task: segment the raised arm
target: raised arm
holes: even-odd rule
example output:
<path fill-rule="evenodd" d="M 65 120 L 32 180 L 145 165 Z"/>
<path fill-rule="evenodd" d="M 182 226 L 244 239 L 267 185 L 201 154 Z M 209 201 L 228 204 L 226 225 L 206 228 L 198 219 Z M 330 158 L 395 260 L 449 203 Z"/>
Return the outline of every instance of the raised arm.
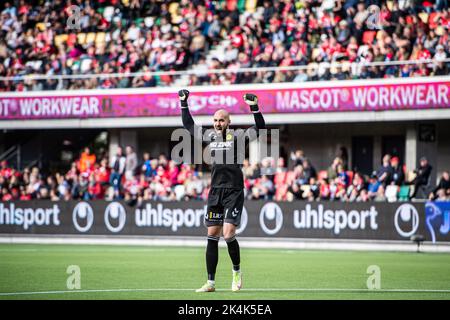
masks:
<path fill-rule="evenodd" d="M 256 135 L 250 135 L 250 140 L 252 140 L 256 139 L 259 135 L 259 131 L 260 129 L 264 129 L 266 128 L 265 123 L 265 121 L 261 112 L 259 108 L 257 96 L 253 94 L 250 93 L 244 94 L 243 99 L 244 97 L 244 102 L 249 105 L 250 109 L 253 114 L 255 122 L 255 125 L 250 128 L 256 131 Z"/>
<path fill-rule="evenodd" d="M 197 126 L 194 121 L 188 107 L 188 103 L 189 91 L 185 89 L 178 91 L 181 106 L 181 110 L 182 122 L 185 129 L 188 130 L 191 135 L 196 138 L 202 140 L 203 131 L 201 127 Z"/>

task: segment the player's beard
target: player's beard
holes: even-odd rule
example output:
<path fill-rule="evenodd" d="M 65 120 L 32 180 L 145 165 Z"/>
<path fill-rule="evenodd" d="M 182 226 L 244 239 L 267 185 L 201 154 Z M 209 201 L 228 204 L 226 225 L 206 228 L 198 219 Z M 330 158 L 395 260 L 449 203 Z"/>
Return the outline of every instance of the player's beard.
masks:
<path fill-rule="evenodd" d="M 228 129 L 228 126 L 224 127 L 221 127 L 221 129 L 216 128 L 216 127 L 214 128 L 216 133 L 219 135 L 224 136 L 226 136 L 226 133 Z"/>

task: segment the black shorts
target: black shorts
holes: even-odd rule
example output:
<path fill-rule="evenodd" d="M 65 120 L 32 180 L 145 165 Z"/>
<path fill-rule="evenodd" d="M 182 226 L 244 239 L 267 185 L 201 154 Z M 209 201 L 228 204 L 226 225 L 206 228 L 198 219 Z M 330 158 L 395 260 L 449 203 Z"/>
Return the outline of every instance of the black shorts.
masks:
<path fill-rule="evenodd" d="M 239 226 L 244 203 L 244 189 L 218 188 L 211 188 L 211 189 L 208 195 L 207 210 L 205 217 L 205 225 L 210 226 L 223 225 L 224 222 L 233 224 Z"/>

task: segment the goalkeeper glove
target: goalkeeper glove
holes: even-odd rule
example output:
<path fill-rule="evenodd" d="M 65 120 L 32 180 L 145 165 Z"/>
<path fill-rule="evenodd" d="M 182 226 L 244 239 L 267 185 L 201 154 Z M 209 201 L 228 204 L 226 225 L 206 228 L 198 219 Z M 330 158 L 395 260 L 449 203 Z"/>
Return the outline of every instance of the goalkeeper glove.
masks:
<path fill-rule="evenodd" d="M 256 95 L 249 93 L 245 94 L 244 95 L 244 99 L 245 103 L 249 105 L 252 112 L 254 113 L 259 112 L 258 100 Z"/>
<path fill-rule="evenodd" d="M 189 91 L 185 89 L 181 90 L 178 93 L 182 109 L 183 108 L 187 108 L 188 106 L 187 99 L 188 101 Z"/>

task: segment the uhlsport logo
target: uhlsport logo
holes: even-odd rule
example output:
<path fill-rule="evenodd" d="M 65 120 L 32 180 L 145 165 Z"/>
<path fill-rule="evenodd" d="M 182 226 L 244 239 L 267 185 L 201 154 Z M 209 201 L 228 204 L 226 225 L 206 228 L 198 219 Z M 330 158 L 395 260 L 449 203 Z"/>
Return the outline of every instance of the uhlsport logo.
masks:
<path fill-rule="evenodd" d="M 446 202 L 427 202 L 425 206 L 426 226 L 430 234 L 432 242 L 435 243 L 437 239 L 438 235 L 447 236 L 450 230 L 450 203 Z"/>
<path fill-rule="evenodd" d="M 333 210 L 327 208 L 321 204 L 314 206 L 308 203 L 303 210 L 294 210 L 293 218 L 294 222 L 294 228 L 299 229 L 324 229 L 331 230 L 335 235 L 339 235 L 341 231 L 360 230 L 366 230 L 364 229 L 375 230 L 379 229 L 377 220 L 378 212 L 374 206 L 371 206 L 370 209 L 364 210 L 352 210 L 348 211 L 343 209 Z"/>
<path fill-rule="evenodd" d="M 112 202 L 106 207 L 104 215 L 104 220 L 105 224 L 108 229 L 109 230 L 114 233 L 120 232 L 123 228 L 125 224 L 126 220 L 126 211 L 124 207 L 120 203 L 116 202 Z"/>
<path fill-rule="evenodd" d="M 89 231 L 93 224 L 94 220 L 94 215 L 93 210 L 89 203 L 85 202 L 80 202 L 74 207 L 72 215 L 72 218 L 74 226 L 79 232 L 85 232 Z"/>
<path fill-rule="evenodd" d="M 240 224 L 239 226 L 236 230 L 236 234 L 241 234 L 245 229 L 248 223 L 248 216 L 247 211 L 245 207 L 243 207 L 242 211 Z"/>
<path fill-rule="evenodd" d="M 0 202 L 0 225 L 14 225 L 21 226 L 25 230 L 27 230 L 35 225 L 38 226 L 59 226 L 60 222 L 59 218 L 60 210 L 57 204 L 53 204 L 50 208 L 20 208 L 16 207 L 14 203 L 4 204 Z"/>
<path fill-rule="evenodd" d="M 396 230 L 400 236 L 405 237 L 409 237 L 413 235 L 418 230 L 419 224 L 419 217 L 418 213 L 416 209 L 413 205 L 406 203 L 397 208 L 394 218 L 394 223 Z"/>
<path fill-rule="evenodd" d="M 273 235 L 277 233 L 281 228 L 283 224 L 283 213 L 280 207 L 276 203 L 270 202 L 262 207 L 259 218 L 261 228 L 265 233 L 269 235 Z M 271 224 L 268 227 L 268 221 Z"/>
<path fill-rule="evenodd" d="M 161 227 L 168 228 L 174 232 L 176 232 L 181 228 L 185 228 L 200 227 L 204 219 L 208 217 L 209 212 L 206 211 L 206 204 L 203 208 L 193 209 L 189 208 L 185 209 L 179 208 L 170 208 L 166 207 L 161 203 L 156 204 L 148 203 L 143 208 L 135 209 L 135 223 L 137 227 Z"/>

